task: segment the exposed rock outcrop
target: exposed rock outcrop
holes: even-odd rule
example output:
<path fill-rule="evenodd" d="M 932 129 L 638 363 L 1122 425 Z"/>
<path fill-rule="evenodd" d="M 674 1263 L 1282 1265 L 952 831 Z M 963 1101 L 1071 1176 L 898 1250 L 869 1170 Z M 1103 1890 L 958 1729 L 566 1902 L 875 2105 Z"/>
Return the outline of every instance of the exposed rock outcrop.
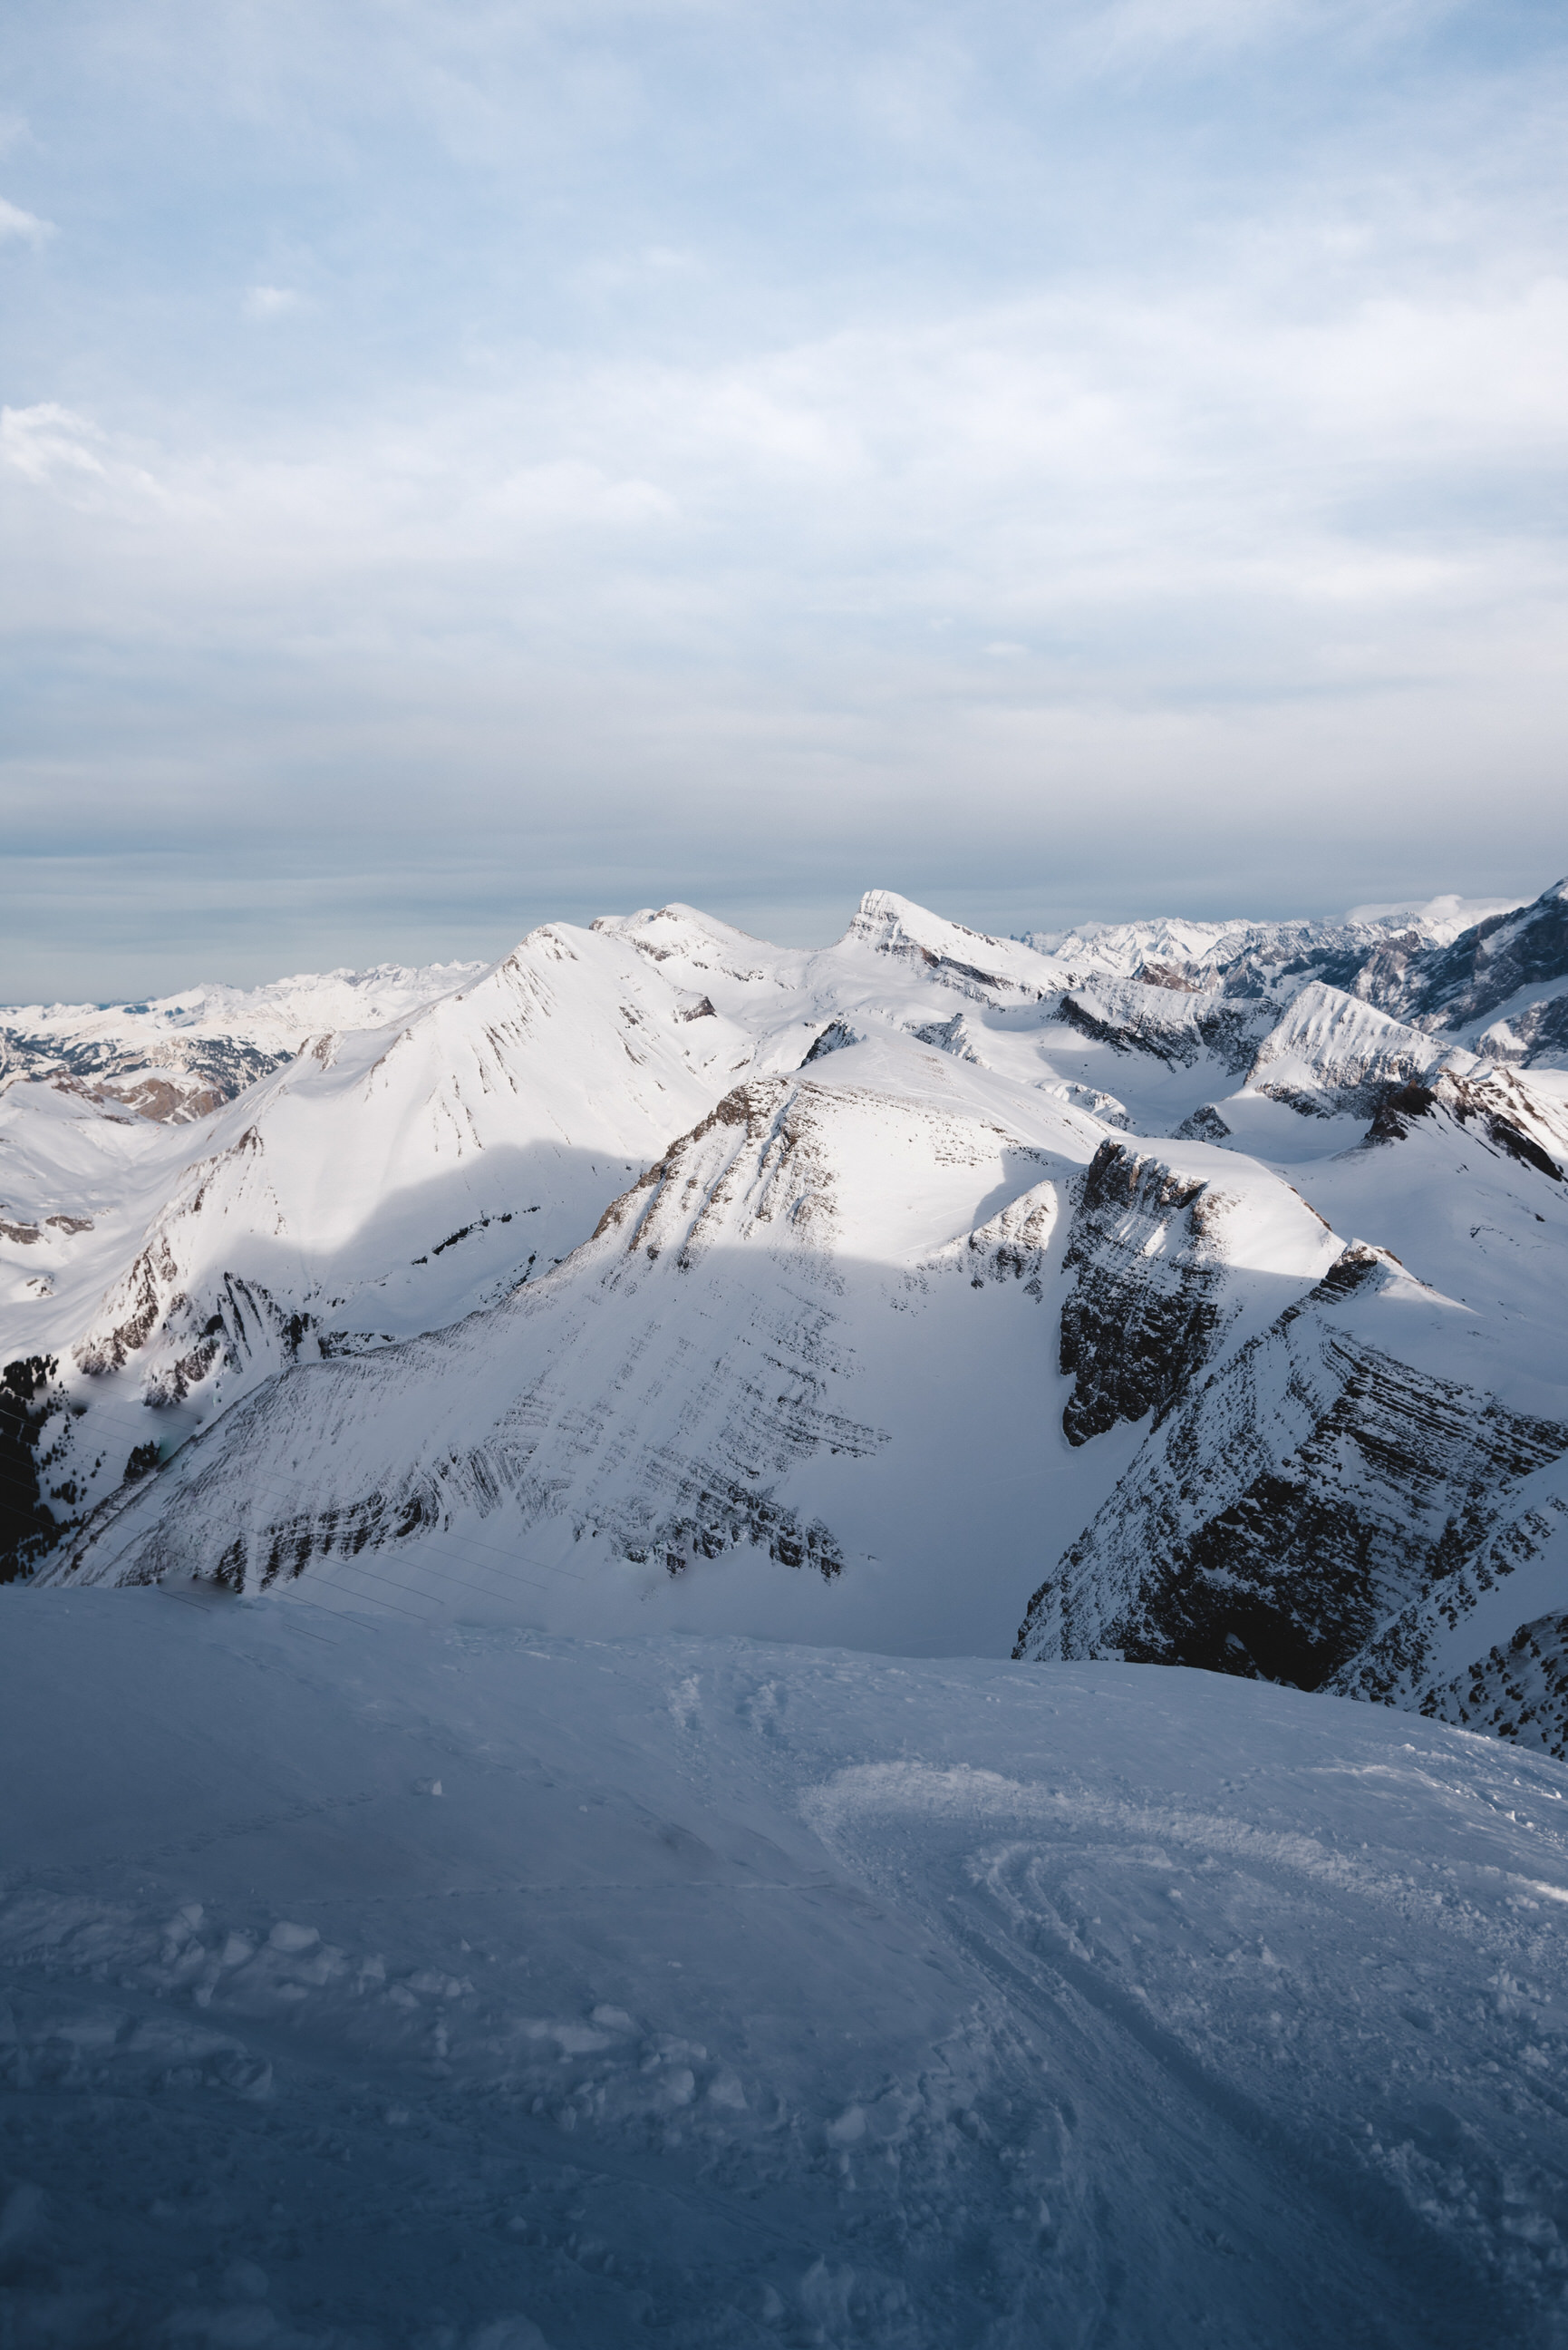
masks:
<path fill-rule="evenodd" d="M 1418 1288 L 1379 1251 L 1348 1247 L 1321 1283 L 1179 1406 L 1109 1501 L 1032 1597 L 1014 1653 L 1035 1658 L 1114 1656 L 1262 1676 L 1312 1689 L 1345 1676 L 1383 1623 L 1465 1570 L 1485 1572 L 1484 1551 L 1520 1518 L 1525 1481 L 1568 1451 L 1568 1426 L 1505 1410 L 1494 1399 L 1426 1371 L 1370 1342 L 1371 1316 L 1345 1317 L 1334 1309 L 1394 1288 L 1418 1302 Z M 1386 1688 L 1356 1681 L 1358 1693 L 1383 1695 Z"/>
<path fill-rule="evenodd" d="M 1075 1382 L 1062 1418 L 1068 1442 L 1078 1447 L 1123 1420 L 1162 1415 L 1181 1395 L 1206 1358 L 1220 1321 L 1220 1270 L 1205 1246 L 1204 1182 L 1178 1175 L 1158 1159 L 1138 1154 L 1128 1145 L 1106 1141 L 1082 1179 L 1062 1273 L 1073 1282 L 1060 1312 L 1059 1365 Z"/>

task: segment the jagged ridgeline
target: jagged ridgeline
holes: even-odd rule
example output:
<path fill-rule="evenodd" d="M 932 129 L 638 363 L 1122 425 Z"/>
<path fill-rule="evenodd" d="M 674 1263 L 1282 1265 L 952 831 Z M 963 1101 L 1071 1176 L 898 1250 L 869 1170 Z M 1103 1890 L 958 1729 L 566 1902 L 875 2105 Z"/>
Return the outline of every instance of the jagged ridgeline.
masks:
<path fill-rule="evenodd" d="M 210 989 L 157 1005 L 11 1014 L 0 1127 L 5 1575 L 58 1584 L 199 1576 L 242 1592 L 294 1590 L 333 1607 L 495 1611 L 566 1630 L 737 1629 L 902 1652 L 1150 1660 L 1339 1690 L 1568 1752 L 1568 884 L 1521 908 L 1465 909 L 1451 901 L 1371 921 L 1146 923 L 996 940 L 876 891 L 832 948 L 778 950 L 681 906 L 535 932 L 498 965 L 296 979 L 248 998 Z"/>

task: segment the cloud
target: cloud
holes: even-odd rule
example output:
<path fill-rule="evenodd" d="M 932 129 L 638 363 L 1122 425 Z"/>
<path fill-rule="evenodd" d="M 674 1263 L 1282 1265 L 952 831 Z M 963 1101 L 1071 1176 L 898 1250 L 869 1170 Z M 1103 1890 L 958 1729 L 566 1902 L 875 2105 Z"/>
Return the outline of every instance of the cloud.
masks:
<path fill-rule="evenodd" d="M 98 481 L 107 478 L 105 466 L 91 444 L 103 437 L 92 423 L 56 402 L 45 402 L 25 409 L 0 408 L 0 459 L 30 482 L 42 484 L 61 476 L 88 475 Z"/>
<path fill-rule="evenodd" d="M 15 241 L 27 243 L 39 250 L 57 231 L 53 224 L 0 197 L 0 242 Z"/>
<path fill-rule="evenodd" d="M 1303 59 L 1334 49 L 1364 58 L 1405 38 L 1425 36 L 1454 10 L 1434 0 L 1089 0 L 1089 5 L 1069 8 L 1063 29 L 1068 54 L 1093 71 L 1127 74 L 1187 68 L 1211 71 L 1226 63 L 1288 54 L 1299 72 Z"/>
<path fill-rule="evenodd" d="M 244 302 L 245 316 L 257 320 L 270 320 L 290 313 L 300 307 L 300 296 L 295 290 L 265 285 L 255 285 L 247 289 Z"/>
<path fill-rule="evenodd" d="M 123 442 L 118 446 L 96 422 L 56 402 L 42 402 L 24 409 L 0 408 L 0 470 L 8 470 L 39 492 L 78 512 L 101 516 L 117 512 L 145 519 L 151 506 L 164 498 L 163 486 Z"/>
<path fill-rule="evenodd" d="M 348 675 L 366 647 L 398 661 L 404 685 L 472 673 L 454 743 L 495 697 L 494 661 L 520 692 L 544 634 L 556 680 L 616 674 L 622 708 L 663 702 L 650 662 L 675 664 L 694 733 L 734 723 L 731 697 L 748 681 L 759 709 L 816 709 L 812 727 L 862 736 L 878 703 L 889 752 L 902 733 L 887 696 L 1015 732 L 1031 702 L 1043 744 L 1074 709 L 1296 711 L 1304 696 L 1354 709 L 1430 687 L 1444 699 L 1504 676 L 1555 708 L 1545 647 L 1568 602 L 1568 553 L 1532 511 L 1534 481 L 1568 464 L 1568 421 L 1545 389 L 1568 359 L 1568 300 L 1552 284 L 1469 286 L 1418 303 L 1360 304 L 1317 320 L 1276 315 L 1256 288 L 1215 286 L 1167 298 L 1078 291 L 807 339 L 746 356 L 514 360 L 504 382 L 288 427 L 267 451 L 243 440 L 150 449 L 55 404 L 7 413 L 0 447 L 29 483 L 74 499 L 87 478 L 134 536 L 56 536 L 49 561 L 61 627 L 88 585 L 126 648 L 146 634 L 283 660 L 306 640 L 324 680 L 344 660 L 345 714 L 363 691 Z M 1127 777 L 1147 755 L 1128 733 Z"/>
<path fill-rule="evenodd" d="M 498 515 L 514 515 L 538 525 L 639 525 L 673 520 L 679 511 L 670 493 L 645 480 L 612 477 L 597 466 L 572 459 L 566 459 L 524 468 L 494 484 L 475 484 L 470 494 Z"/>

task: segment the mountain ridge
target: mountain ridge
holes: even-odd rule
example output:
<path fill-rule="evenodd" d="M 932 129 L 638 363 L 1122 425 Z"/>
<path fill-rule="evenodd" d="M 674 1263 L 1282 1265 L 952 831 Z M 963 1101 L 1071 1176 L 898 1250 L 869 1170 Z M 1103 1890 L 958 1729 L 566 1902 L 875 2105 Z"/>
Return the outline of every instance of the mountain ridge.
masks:
<path fill-rule="evenodd" d="M 300 1578 L 338 1607 L 483 1606 L 570 1633 L 670 1623 L 929 1654 L 1144 1655 L 1471 1715 L 1557 1752 L 1568 1739 L 1556 1611 L 1532 1569 L 1557 1504 L 1510 1499 L 1568 1448 L 1568 1372 L 1557 1319 L 1568 1281 L 1568 1076 L 1548 1044 L 1476 1049 L 1524 983 L 1548 1005 L 1568 988 L 1563 884 L 1446 939 L 1395 919 L 1328 926 L 1164 926 L 1052 945 L 989 937 L 876 889 L 831 947 L 778 950 L 681 904 L 533 931 L 513 954 L 373 1027 L 328 1034 L 185 1128 L 137 1118 L 63 1074 L 14 1080 L 0 1095 L 1 1251 L 19 1272 L 2 1329 L 21 1380 L 8 1394 L 12 1565 L 42 1584 L 197 1577 L 282 1594 Z M 1504 1699 L 1509 1643 L 1524 1625 L 1533 1698 Z M 1533 1613 L 1505 1625 L 1494 1593 L 1519 1573 Z"/>

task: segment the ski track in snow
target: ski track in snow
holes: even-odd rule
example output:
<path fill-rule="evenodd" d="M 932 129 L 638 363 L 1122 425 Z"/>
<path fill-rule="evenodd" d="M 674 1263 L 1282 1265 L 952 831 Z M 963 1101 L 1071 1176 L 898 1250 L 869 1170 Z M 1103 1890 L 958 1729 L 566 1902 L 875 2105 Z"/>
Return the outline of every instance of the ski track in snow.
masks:
<path fill-rule="evenodd" d="M 0 2342 L 31 2345 L 597 2350 L 637 2340 L 669 2345 L 1372 2345 L 1393 2350 L 1566 2340 L 1568 1771 L 1550 1761 L 1387 1711 L 1169 1669 L 914 1661 L 676 1636 L 611 1645 L 462 1623 L 432 1631 L 330 1617 L 298 1596 L 241 1602 L 177 1590 L 5 1592 L 5 1820 L 0 1834 Z"/>

